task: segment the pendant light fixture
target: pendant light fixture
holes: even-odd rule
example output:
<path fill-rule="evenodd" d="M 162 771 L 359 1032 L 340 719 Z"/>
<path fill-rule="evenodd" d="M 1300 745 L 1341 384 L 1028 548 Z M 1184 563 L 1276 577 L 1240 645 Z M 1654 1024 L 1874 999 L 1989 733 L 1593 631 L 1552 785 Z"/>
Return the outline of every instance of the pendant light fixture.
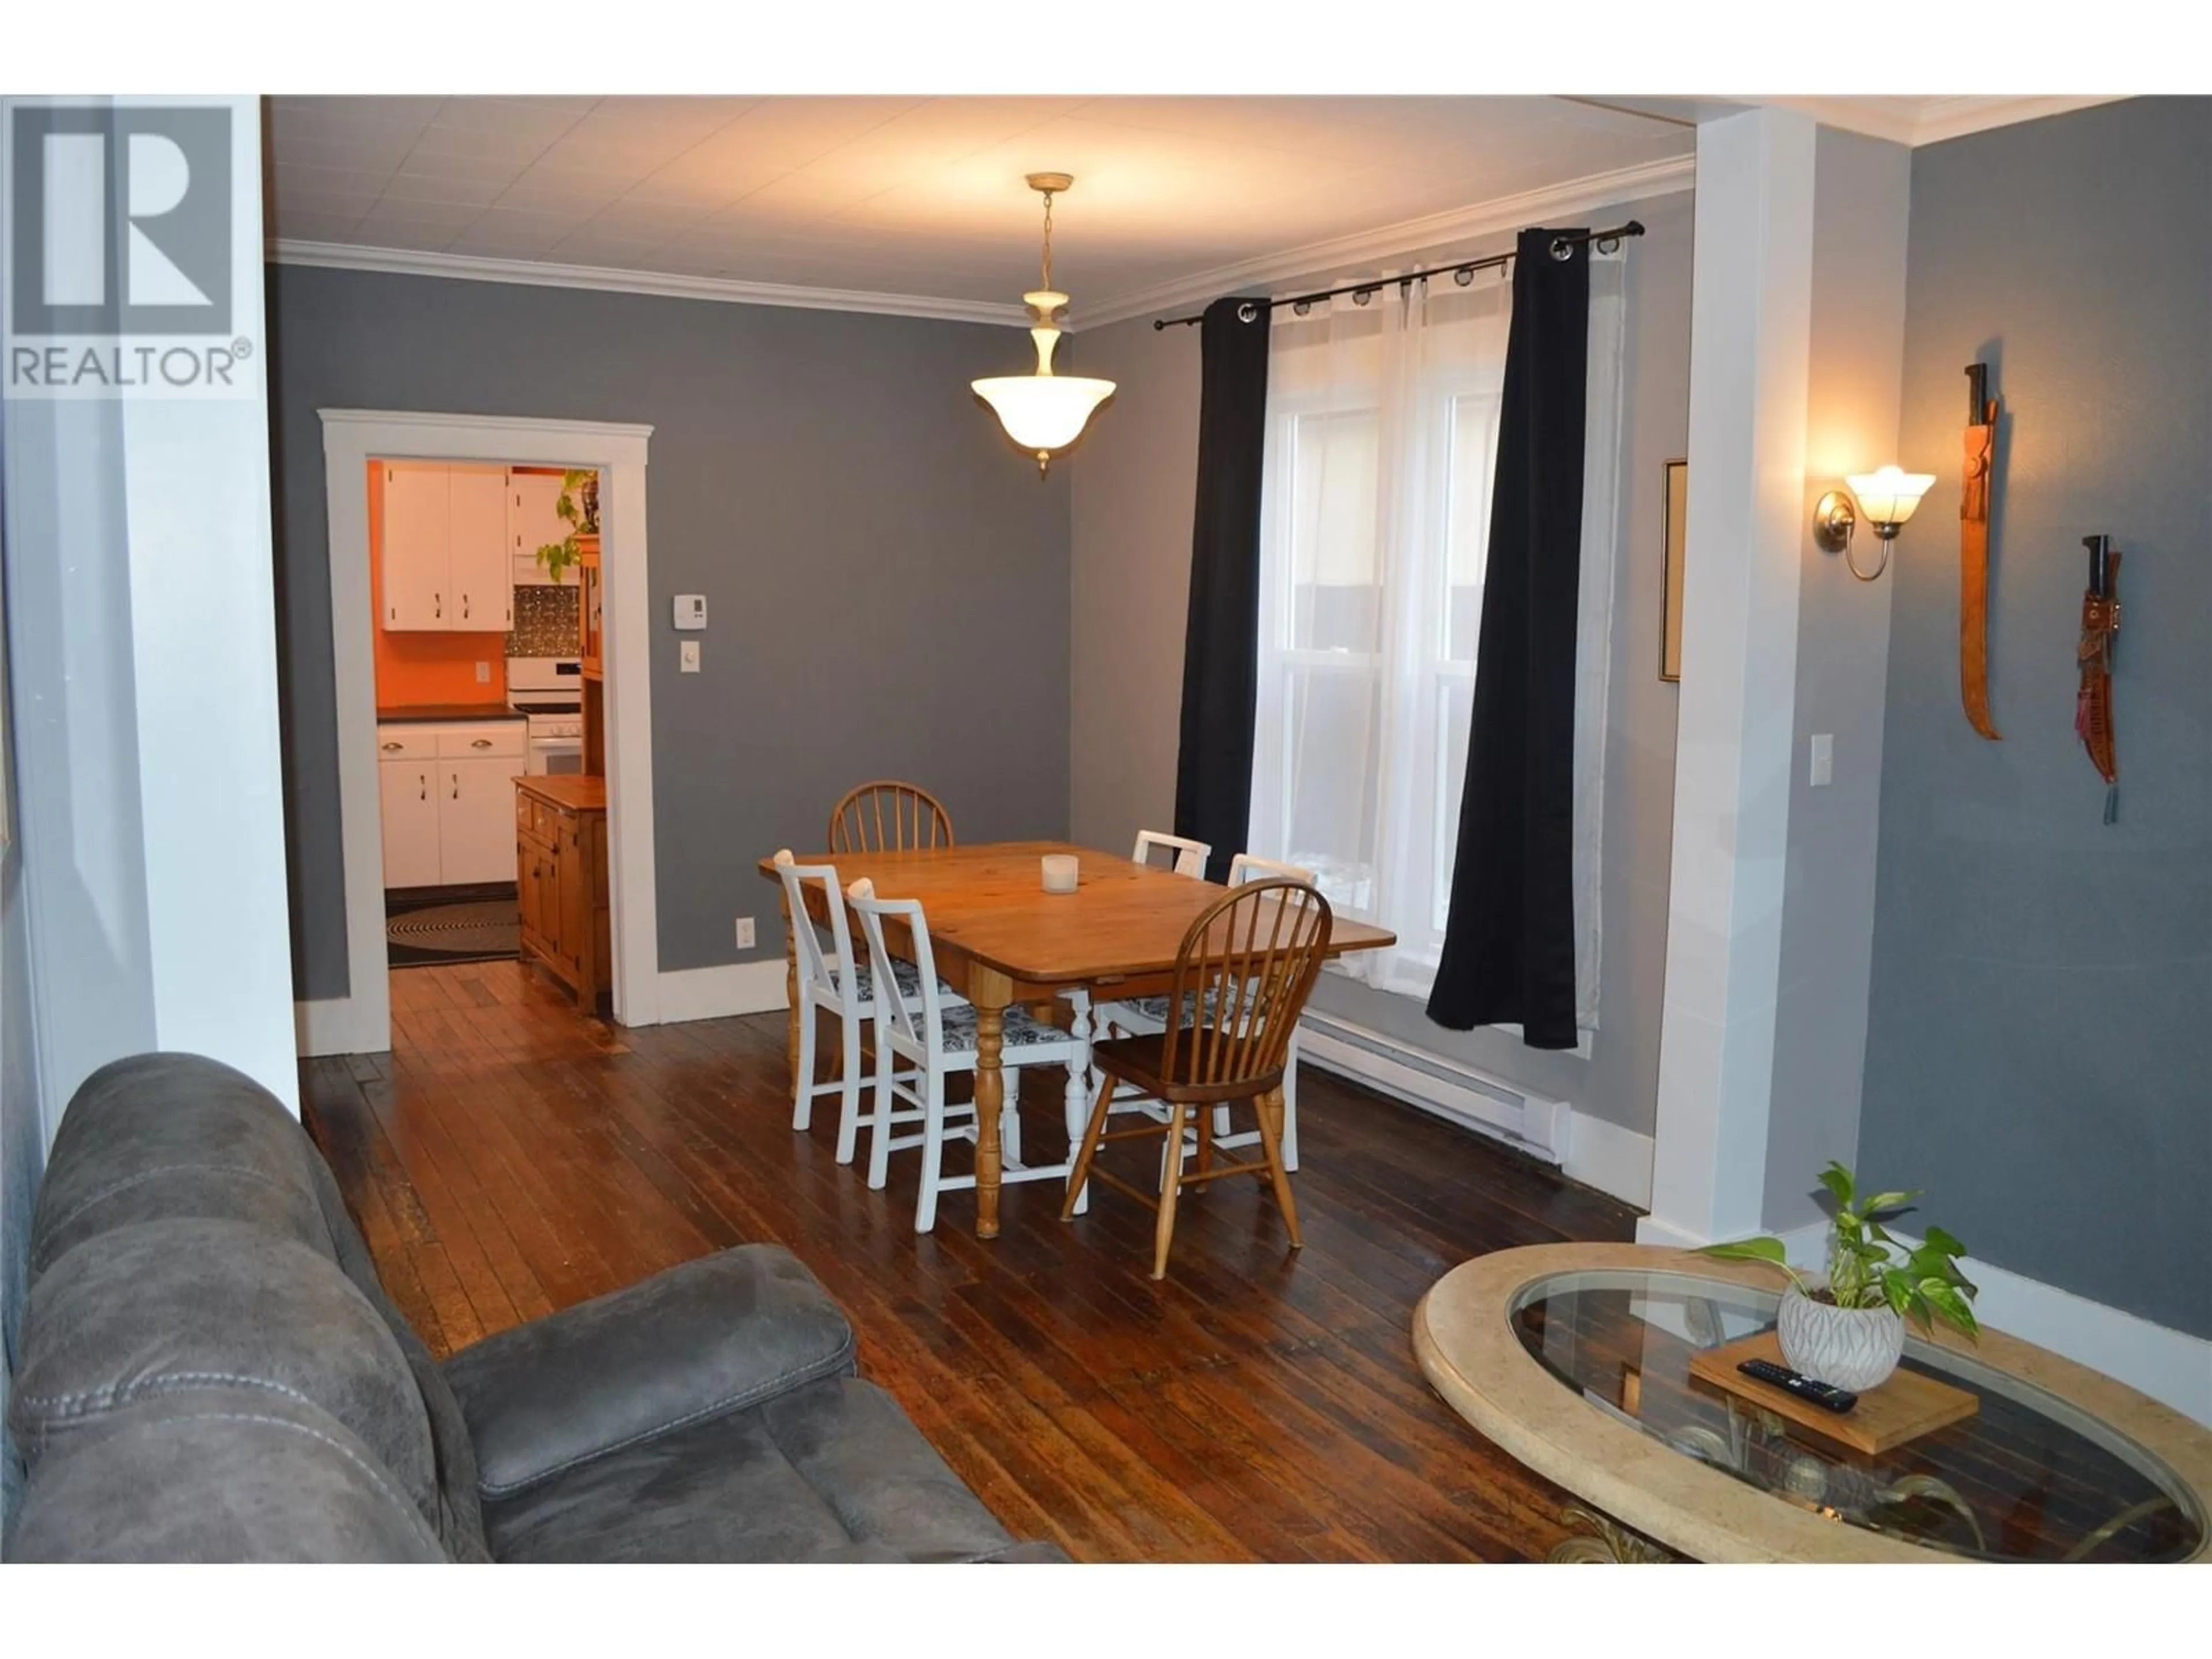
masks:
<path fill-rule="evenodd" d="M 1070 445 L 1080 435 L 1092 410 L 1116 389 L 1111 380 L 1054 374 L 1051 359 L 1061 331 L 1058 325 L 1070 296 L 1053 289 L 1051 240 L 1053 196 L 1071 187 L 1073 176 L 1058 172 L 1027 174 L 1027 184 L 1044 198 L 1042 286 L 1023 295 L 1033 319 L 1030 331 L 1037 352 L 1037 367 L 1032 374 L 981 379 L 971 382 L 973 390 L 993 407 L 1010 438 L 1036 456 L 1041 477 L 1046 473 L 1052 453 Z"/>

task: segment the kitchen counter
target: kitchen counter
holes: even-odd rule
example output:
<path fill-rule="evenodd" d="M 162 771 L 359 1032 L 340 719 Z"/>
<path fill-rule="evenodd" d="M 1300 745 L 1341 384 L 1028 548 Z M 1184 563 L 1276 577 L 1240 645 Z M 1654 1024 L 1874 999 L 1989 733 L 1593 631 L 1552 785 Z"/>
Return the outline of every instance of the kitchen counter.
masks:
<path fill-rule="evenodd" d="M 535 795 L 556 806 L 571 811 L 604 811 L 607 805 L 605 777 L 568 775 L 536 775 L 516 778 L 517 787 L 526 793 Z"/>
<path fill-rule="evenodd" d="M 524 720 L 527 717 L 502 702 L 405 705 L 377 708 L 376 717 L 378 724 L 393 724 Z"/>

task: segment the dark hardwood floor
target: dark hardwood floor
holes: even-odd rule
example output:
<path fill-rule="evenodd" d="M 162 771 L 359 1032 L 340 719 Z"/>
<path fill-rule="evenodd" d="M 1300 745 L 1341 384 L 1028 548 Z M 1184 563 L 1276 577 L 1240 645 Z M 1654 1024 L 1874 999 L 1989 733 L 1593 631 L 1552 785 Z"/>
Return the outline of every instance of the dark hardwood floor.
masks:
<path fill-rule="evenodd" d="M 896 1396 L 947 1460 L 1018 1535 L 1054 1538 L 1079 1560 L 1459 1560 L 1539 1558 L 1560 1539 L 1560 1493 L 1485 1443 L 1430 1392 L 1410 1353 L 1409 1316 L 1427 1285 L 1467 1256 L 1517 1244 L 1632 1237 L 1633 1212 L 1471 1135 L 1310 1069 L 1301 1078 L 1302 1170 L 1295 1178 L 1307 1248 L 1291 1255 L 1271 1200 L 1255 1183 L 1224 1183 L 1182 1208 L 1168 1280 L 1149 1280 L 1151 1212 L 1097 1187 L 1089 1216 L 1062 1224 L 1054 1183 L 1006 1189 L 1001 1238 L 976 1241 L 971 1194 L 948 1194 L 932 1236 L 912 1232 L 915 1152 L 896 1155 L 885 1193 L 834 1161 L 835 1103 L 818 1104 L 810 1133 L 791 1132 L 781 1014 L 629 1030 L 585 1017 L 520 963 L 498 962 L 394 972 L 392 1054 L 302 1063 L 307 1125 L 333 1165 L 393 1297 L 439 1352 L 720 1247 L 767 1239 L 793 1249 L 843 1305 L 859 1334 L 861 1370 Z M 1022 1110 L 1028 1152 L 1041 1161 L 1063 1146 L 1058 1091 L 1038 1079 Z M 1156 1174 L 1142 1146 L 1127 1146 L 1127 1179 Z"/>

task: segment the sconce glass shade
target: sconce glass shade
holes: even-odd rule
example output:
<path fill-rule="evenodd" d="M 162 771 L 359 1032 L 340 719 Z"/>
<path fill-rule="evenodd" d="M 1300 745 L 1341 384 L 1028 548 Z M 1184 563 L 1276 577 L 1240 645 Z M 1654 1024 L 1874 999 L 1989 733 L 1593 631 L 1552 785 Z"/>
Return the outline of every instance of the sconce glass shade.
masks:
<path fill-rule="evenodd" d="M 973 390 L 990 404 L 1011 438 L 1044 465 L 1051 453 L 1071 444 L 1080 435 L 1093 410 L 1115 390 L 1115 383 L 1109 380 L 1054 375 L 1050 362 L 1060 330 L 1047 325 L 1030 330 L 1037 351 L 1037 368 L 1030 375 L 984 378 L 971 382 Z"/>
<path fill-rule="evenodd" d="M 1906 473 L 1891 464 L 1871 474 L 1849 475 L 1846 480 L 1863 514 L 1883 538 L 1888 538 L 1912 516 L 1923 495 L 1935 482 L 1935 475 Z"/>

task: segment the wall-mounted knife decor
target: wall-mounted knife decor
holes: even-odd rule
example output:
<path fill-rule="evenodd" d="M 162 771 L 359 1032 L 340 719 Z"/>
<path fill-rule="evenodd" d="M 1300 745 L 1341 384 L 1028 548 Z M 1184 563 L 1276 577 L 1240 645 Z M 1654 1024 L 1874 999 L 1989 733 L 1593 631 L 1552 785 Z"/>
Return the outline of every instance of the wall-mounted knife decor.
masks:
<path fill-rule="evenodd" d="M 2106 784 L 2103 823 L 2113 823 L 2117 815 L 2117 756 L 2112 704 L 2112 660 L 2114 639 L 2121 623 L 2118 580 L 2122 555 L 2112 548 L 2110 536 L 2099 534 L 2082 538 L 2088 553 L 2088 579 L 2082 602 L 2081 628 L 2077 653 L 2080 678 L 2075 728 L 2094 767 Z"/>
<path fill-rule="evenodd" d="M 1964 432 L 1961 530 L 1960 663 L 1962 702 L 1970 724 L 1981 737 L 1996 741 L 2000 737 L 1992 722 L 1988 693 L 1987 606 L 1990 506 L 1999 402 L 1987 392 L 1987 365 L 1976 362 L 1965 370 L 1970 386 L 1969 422 Z"/>

